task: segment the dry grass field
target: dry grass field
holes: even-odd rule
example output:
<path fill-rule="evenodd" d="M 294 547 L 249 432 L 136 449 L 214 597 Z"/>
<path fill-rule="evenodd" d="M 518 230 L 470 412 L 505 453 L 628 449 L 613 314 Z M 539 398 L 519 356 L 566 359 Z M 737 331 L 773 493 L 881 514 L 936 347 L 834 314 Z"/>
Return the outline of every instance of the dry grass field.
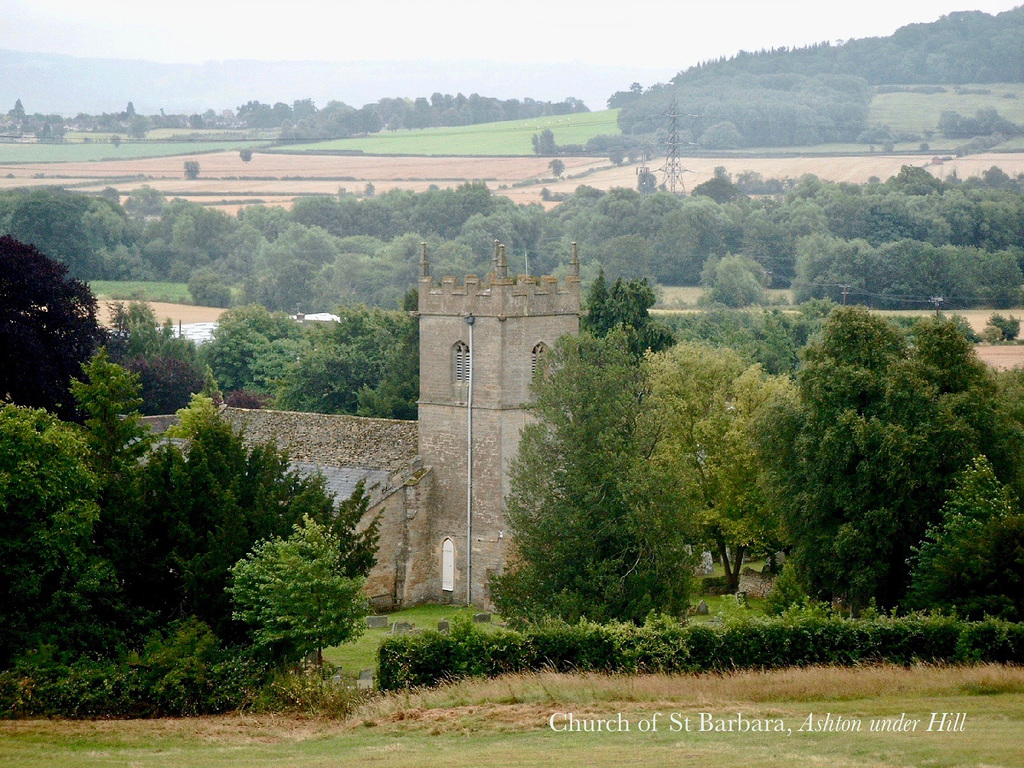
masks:
<path fill-rule="evenodd" d="M 795 669 L 722 675 L 676 676 L 530 675 L 464 682 L 433 690 L 374 697 L 346 720 L 252 714 L 135 721 L 76 721 L 44 720 L 0 722 L 0 763 L 11 768 L 137 766 L 141 768 L 224 768 L 378 766 L 458 768 L 483 765 L 587 767 L 633 765 L 731 768 L 813 766 L 876 768 L 900 766 L 1024 766 L 1020 737 L 1024 721 L 1024 669 L 995 666 L 972 667 L 883 667 Z M 629 731 L 555 732 L 549 726 L 552 713 L 571 713 L 577 718 L 629 722 Z M 790 732 L 698 731 L 702 712 L 714 720 L 781 720 Z M 927 732 L 932 713 L 966 712 L 962 731 Z M 828 715 L 832 721 L 861 722 L 861 731 L 802 729 L 809 718 L 820 723 Z M 918 720 L 915 730 L 871 730 L 872 722 L 904 722 Z M 672 715 L 681 723 L 690 718 L 692 730 L 672 729 Z M 642 731 L 639 723 L 657 720 L 657 728 Z"/>
<path fill-rule="evenodd" d="M 369 182 L 380 192 L 395 188 L 422 191 L 433 185 L 450 188 L 469 181 L 484 180 L 492 190 L 519 203 L 540 203 L 543 187 L 555 193 L 569 193 L 582 183 L 602 189 L 636 186 L 636 166 L 612 166 L 606 158 L 564 158 L 565 170 L 563 179 L 552 179 L 547 157 L 434 157 L 278 154 L 255 152 L 250 163 L 244 163 L 235 151 L 219 153 L 116 161 L 0 165 L 0 190 L 32 186 L 61 186 L 93 194 L 111 186 L 124 195 L 147 184 L 170 197 L 179 196 L 230 212 L 258 200 L 267 204 L 288 206 L 296 196 L 337 193 L 341 187 L 360 195 Z M 883 180 L 897 173 L 903 165 L 925 165 L 930 159 L 917 155 L 880 155 L 752 158 L 723 157 L 682 158 L 686 190 L 711 178 L 719 165 L 734 175 L 752 170 L 767 178 L 798 178 L 807 172 L 832 181 L 867 182 L 873 175 Z M 1024 172 L 1024 152 L 979 154 L 925 167 L 940 178 L 956 172 L 960 178 L 976 176 L 996 164 L 1011 175 Z M 182 178 L 185 160 L 200 162 L 200 178 L 190 181 Z M 663 162 L 657 158 L 648 165 L 653 170 L 660 168 Z"/>
<path fill-rule="evenodd" d="M 169 319 L 174 325 L 217 321 L 226 310 L 222 308 L 205 307 L 192 305 L 160 302 L 147 302 L 154 312 L 158 322 L 162 324 Z M 101 325 L 109 325 L 111 321 L 111 306 L 114 302 L 103 300 L 102 297 L 98 303 L 99 307 L 98 318 Z"/>
<path fill-rule="evenodd" d="M 978 358 L 997 370 L 1008 370 L 1024 366 L 1024 345 L 1002 345 L 980 344 L 974 347 Z"/>

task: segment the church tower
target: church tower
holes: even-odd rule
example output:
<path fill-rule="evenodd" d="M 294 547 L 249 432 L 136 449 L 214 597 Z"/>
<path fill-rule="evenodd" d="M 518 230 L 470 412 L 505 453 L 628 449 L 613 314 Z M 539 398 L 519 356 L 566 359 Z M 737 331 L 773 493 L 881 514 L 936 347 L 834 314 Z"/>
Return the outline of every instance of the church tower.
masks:
<path fill-rule="evenodd" d="M 460 285 L 454 277 L 445 277 L 438 283 L 431 277 L 425 244 L 421 262 L 419 284 L 420 372 L 419 449 L 423 464 L 433 474 L 427 520 L 417 525 L 416 562 L 410 602 L 428 601 L 490 605 L 486 583 L 492 573 L 501 573 L 509 544 L 505 528 L 503 499 L 509 491 L 509 468 L 518 451 L 521 430 L 530 418 L 524 407 L 529 401 L 532 375 L 560 335 L 578 332 L 580 312 L 579 263 L 574 244 L 569 274 L 564 283 L 551 276 L 509 276 L 504 247 L 496 243 L 491 273 L 483 280 L 470 274 Z"/>

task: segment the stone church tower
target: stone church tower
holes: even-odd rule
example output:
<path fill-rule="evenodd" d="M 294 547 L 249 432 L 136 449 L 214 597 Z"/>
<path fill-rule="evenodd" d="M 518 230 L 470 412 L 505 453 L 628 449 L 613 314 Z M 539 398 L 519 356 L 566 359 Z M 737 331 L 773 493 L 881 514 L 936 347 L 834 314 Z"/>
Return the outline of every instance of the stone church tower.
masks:
<path fill-rule="evenodd" d="M 489 576 L 502 570 L 508 546 L 502 501 L 509 490 L 509 468 L 518 451 L 520 432 L 530 416 L 523 406 L 529 402 L 531 377 L 546 353 L 563 333 L 578 333 L 580 312 L 579 262 L 574 248 L 569 275 L 562 285 L 554 276 L 510 278 L 503 248 L 496 243 L 491 273 L 483 280 L 469 275 L 460 285 L 454 277 L 444 277 L 438 284 L 430 275 L 425 245 L 421 265 L 419 283 L 420 368 L 421 374 L 418 429 L 419 449 L 424 468 L 431 472 L 430 498 L 422 500 L 425 520 L 418 521 L 414 554 L 416 577 L 406 583 L 408 601 L 491 604 L 486 585 Z"/>

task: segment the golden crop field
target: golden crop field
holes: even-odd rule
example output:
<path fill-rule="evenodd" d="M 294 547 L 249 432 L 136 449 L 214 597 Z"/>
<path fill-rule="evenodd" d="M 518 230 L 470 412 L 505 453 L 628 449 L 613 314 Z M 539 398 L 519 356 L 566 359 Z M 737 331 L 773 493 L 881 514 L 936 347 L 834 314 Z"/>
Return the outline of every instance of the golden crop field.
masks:
<path fill-rule="evenodd" d="M 615 187 L 636 187 L 636 165 L 613 166 L 605 157 L 566 157 L 563 178 L 553 179 L 547 157 L 434 157 L 284 154 L 255 152 L 250 163 L 244 163 L 236 151 L 131 160 L 0 165 L 0 190 L 31 186 L 59 186 L 93 194 L 111 186 L 124 196 L 147 184 L 170 197 L 180 197 L 231 212 L 256 201 L 286 207 L 297 197 L 320 194 L 337 194 L 340 188 L 361 195 L 369 182 L 377 193 L 392 189 L 424 191 L 432 185 L 450 188 L 469 181 L 484 181 L 496 193 L 523 204 L 540 203 L 544 187 L 554 193 L 570 193 L 583 184 L 606 190 Z M 733 175 L 752 170 L 767 178 L 797 178 L 808 173 L 833 181 L 866 182 L 873 176 L 884 179 L 898 173 L 903 165 L 923 165 L 940 178 L 955 172 L 961 179 L 978 175 L 995 164 L 1011 175 L 1024 173 L 1024 152 L 978 154 L 933 165 L 923 155 L 875 155 L 800 157 L 718 157 L 682 158 L 686 190 L 711 178 L 720 165 Z M 185 180 L 182 165 L 189 159 L 200 163 L 200 178 Z M 664 160 L 654 159 L 647 166 L 657 173 Z"/>

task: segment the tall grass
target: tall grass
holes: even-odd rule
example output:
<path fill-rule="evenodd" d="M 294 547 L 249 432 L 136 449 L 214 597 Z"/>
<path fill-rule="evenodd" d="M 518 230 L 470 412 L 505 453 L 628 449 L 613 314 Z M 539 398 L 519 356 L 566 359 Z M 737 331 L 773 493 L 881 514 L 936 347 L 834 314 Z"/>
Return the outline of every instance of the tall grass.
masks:
<path fill-rule="evenodd" d="M 669 704 L 723 707 L 746 703 L 834 701 L 850 701 L 883 697 L 919 697 L 1024 693 L 1024 668 L 988 664 L 973 666 L 918 666 L 870 665 L 855 667 L 805 667 L 762 672 L 708 673 L 693 675 L 664 675 L 569 674 L 550 672 L 516 674 L 490 679 L 470 679 L 430 689 L 380 695 L 356 710 L 356 718 L 395 719 L 404 711 L 492 705 L 595 706 L 628 703 L 663 706 Z"/>

